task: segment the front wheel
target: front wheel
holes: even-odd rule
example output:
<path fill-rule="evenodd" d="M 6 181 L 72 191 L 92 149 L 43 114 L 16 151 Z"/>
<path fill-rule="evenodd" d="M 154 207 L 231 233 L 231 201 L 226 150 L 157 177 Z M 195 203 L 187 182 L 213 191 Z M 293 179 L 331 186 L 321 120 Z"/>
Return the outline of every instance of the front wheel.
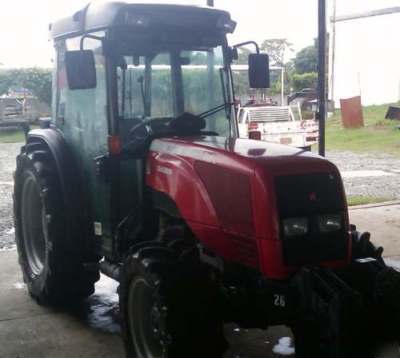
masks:
<path fill-rule="evenodd" d="M 187 280 L 188 269 L 183 276 L 182 269 L 172 250 L 165 248 L 159 248 L 155 250 L 144 250 L 126 260 L 122 269 L 120 293 L 120 304 L 122 320 L 123 337 L 128 358 L 162 358 L 199 357 L 221 358 L 227 346 L 223 333 L 223 324 L 214 310 L 216 299 L 209 283 L 202 282 L 201 277 L 195 274 L 190 274 L 191 280 Z"/>

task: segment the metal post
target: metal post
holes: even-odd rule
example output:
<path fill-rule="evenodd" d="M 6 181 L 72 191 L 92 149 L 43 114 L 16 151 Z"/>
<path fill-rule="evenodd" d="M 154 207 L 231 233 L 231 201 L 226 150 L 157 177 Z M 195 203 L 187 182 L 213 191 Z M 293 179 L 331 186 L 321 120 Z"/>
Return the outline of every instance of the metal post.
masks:
<path fill-rule="evenodd" d="M 4 99 L 1 99 L 0 97 L 0 120 L 1 122 L 4 118 L 4 110 L 5 108 Z"/>
<path fill-rule="evenodd" d="M 281 106 L 282 106 L 286 105 L 284 103 L 284 89 L 285 75 L 285 71 L 284 67 L 282 67 L 281 72 Z"/>
<path fill-rule="evenodd" d="M 214 70 L 215 60 L 214 53 L 212 52 L 208 52 L 207 55 L 208 80 L 208 107 L 211 108 L 216 105 L 215 104 L 214 83 Z M 207 0 L 207 6 L 214 7 L 214 0 Z M 215 120 L 210 123 L 215 123 Z"/>
<path fill-rule="evenodd" d="M 318 51 L 319 55 L 318 56 L 319 60 L 318 67 L 318 109 L 319 131 L 319 153 L 321 156 L 325 156 L 325 133 L 326 115 L 327 117 L 326 108 L 327 97 L 326 84 L 326 0 L 318 0 L 318 40 Z"/>
<path fill-rule="evenodd" d="M 336 0 L 333 0 L 332 19 L 334 20 L 331 22 L 332 26 L 331 25 L 332 33 L 332 42 L 331 69 L 331 80 L 330 99 L 334 101 L 335 99 L 334 94 L 335 96 L 334 90 L 335 92 L 335 73 L 336 51 L 336 21 L 335 23 L 336 17 Z"/>

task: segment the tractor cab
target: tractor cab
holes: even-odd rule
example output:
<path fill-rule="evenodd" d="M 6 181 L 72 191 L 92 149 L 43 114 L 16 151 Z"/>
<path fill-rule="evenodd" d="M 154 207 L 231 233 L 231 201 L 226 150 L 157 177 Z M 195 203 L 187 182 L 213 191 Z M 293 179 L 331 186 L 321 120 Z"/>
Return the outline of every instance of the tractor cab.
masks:
<path fill-rule="evenodd" d="M 227 12 L 213 9 L 189 6 L 109 3 L 97 6 L 91 5 L 78 12 L 71 18 L 52 24 L 51 29 L 57 53 L 57 72 L 55 104 L 56 126 L 73 127 L 79 112 L 80 124 L 96 121 L 97 145 L 109 146 L 111 154 L 119 146 L 123 147 L 132 140 L 129 132 L 139 124 L 144 123 L 159 127 L 186 112 L 203 118 L 205 123 L 200 126 L 202 130 L 226 137 L 237 137 L 230 65 L 237 52 L 228 46 L 226 35 L 234 31 L 236 25 Z M 267 77 L 268 66 L 266 60 L 263 69 L 252 66 L 258 77 Z M 260 63 L 253 54 L 252 63 Z M 108 135 L 112 144 L 104 142 Z M 72 114 L 67 107 L 75 107 Z M 266 55 L 259 55 L 263 61 Z"/>
<path fill-rule="evenodd" d="M 234 31 L 236 24 L 227 12 L 215 9 L 190 6 L 111 3 L 90 5 L 68 18 L 52 24 L 50 28 L 56 51 L 56 68 L 54 81 L 53 112 L 54 116 L 52 125 L 60 129 L 79 158 L 78 162 L 89 179 L 85 191 L 91 193 L 90 201 L 96 214 L 93 220 L 97 235 L 103 238 L 103 249 L 115 254 L 111 238 L 114 234 L 118 223 L 135 207 L 140 206 L 143 188 L 143 159 L 153 138 L 164 136 L 208 135 L 235 138 L 238 134 L 235 116 L 232 79 L 230 65 L 237 55 L 236 49 L 228 46 L 226 35 Z M 268 86 L 268 57 L 257 53 L 249 56 L 252 86 Z"/>

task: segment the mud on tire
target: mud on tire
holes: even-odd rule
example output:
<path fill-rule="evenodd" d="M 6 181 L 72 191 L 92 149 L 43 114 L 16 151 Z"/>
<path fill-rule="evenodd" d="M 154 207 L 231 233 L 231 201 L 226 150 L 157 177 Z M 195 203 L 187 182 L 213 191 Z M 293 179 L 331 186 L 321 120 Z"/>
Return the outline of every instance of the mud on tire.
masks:
<path fill-rule="evenodd" d="M 218 308 L 215 303 L 219 300 L 211 282 L 200 272 L 194 275 L 192 269 L 182 264 L 171 249 L 160 247 L 148 249 L 144 248 L 134 255 L 128 257 L 123 266 L 121 277 L 120 296 L 120 306 L 124 341 L 128 358 L 166 357 L 170 358 L 191 357 L 195 358 L 199 357 L 220 358 L 228 347 L 223 334 L 223 323 L 218 314 Z"/>
<path fill-rule="evenodd" d="M 21 153 L 17 158 L 17 166 L 15 174 L 14 193 L 14 216 L 16 239 L 19 257 L 19 261 L 30 295 L 41 304 L 52 305 L 72 305 L 92 294 L 94 290 L 94 284 L 99 278 L 99 271 L 85 271 L 82 256 L 82 248 L 78 242 L 79 237 L 68 237 L 66 224 L 66 215 L 61 186 L 54 160 L 45 145 L 40 143 L 33 143 L 22 149 Z"/>

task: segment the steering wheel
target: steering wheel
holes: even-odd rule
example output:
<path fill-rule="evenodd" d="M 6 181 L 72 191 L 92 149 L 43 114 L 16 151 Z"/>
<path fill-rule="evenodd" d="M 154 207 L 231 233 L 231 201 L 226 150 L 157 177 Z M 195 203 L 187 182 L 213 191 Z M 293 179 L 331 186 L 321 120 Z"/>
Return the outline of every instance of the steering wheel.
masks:
<path fill-rule="evenodd" d="M 173 132 L 178 135 L 186 136 L 199 135 L 203 135 L 218 136 L 218 133 L 211 131 L 202 131 L 206 126 L 205 119 L 199 116 L 195 115 L 191 113 L 185 112 L 176 118 L 172 119 L 169 124 L 169 126 Z"/>

